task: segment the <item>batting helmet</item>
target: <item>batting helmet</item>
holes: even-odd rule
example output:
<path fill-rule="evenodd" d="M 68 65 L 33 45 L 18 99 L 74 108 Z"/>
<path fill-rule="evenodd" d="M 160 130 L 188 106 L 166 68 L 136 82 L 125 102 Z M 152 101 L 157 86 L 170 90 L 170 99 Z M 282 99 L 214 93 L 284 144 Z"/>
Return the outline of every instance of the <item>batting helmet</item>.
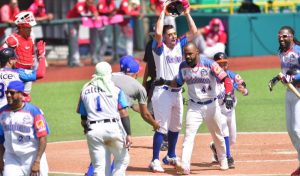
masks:
<path fill-rule="evenodd" d="M 4 67 L 9 60 L 9 59 L 14 58 L 12 59 L 16 58 L 15 52 L 14 49 L 10 48 L 4 48 L 0 50 L 0 63 L 1 67 Z"/>
<path fill-rule="evenodd" d="M 218 63 L 227 62 L 227 55 L 226 54 L 222 52 L 219 52 L 215 54 L 214 57 L 214 61 L 216 61 Z"/>

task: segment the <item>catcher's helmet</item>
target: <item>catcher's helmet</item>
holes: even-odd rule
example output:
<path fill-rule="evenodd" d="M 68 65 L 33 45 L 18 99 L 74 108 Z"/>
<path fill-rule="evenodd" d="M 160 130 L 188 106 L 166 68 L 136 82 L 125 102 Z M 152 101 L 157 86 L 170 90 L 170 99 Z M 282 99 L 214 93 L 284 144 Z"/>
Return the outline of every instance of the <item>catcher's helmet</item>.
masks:
<path fill-rule="evenodd" d="M 214 61 L 215 61 L 219 63 L 223 62 L 227 62 L 227 55 L 226 54 L 222 52 L 219 52 L 215 54 L 214 57 Z"/>
<path fill-rule="evenodd" d="M 14 58 L 16 57 L 14 49 L 10 48 L 4 48 L 0 50 L 0 61 L 7 60 L 11 59 L 9 58 Z"/>
<path fill-rule="evenodd" d="M 21 12 L 15 16 L 15 21 L 14 21 L 17 26 L 24 27 L 31 27 L 36 25 L 37 24 L 35 19 L 33 13 L 29 11 L 23 11 Z"/>

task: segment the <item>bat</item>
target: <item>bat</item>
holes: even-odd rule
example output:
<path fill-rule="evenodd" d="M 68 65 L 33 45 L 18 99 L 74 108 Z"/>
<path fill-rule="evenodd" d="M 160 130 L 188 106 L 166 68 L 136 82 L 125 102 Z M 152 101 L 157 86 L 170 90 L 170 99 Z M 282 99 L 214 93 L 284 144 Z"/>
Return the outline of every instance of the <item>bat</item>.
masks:
<path fill-rule="evenodd" d="M 283 85 L 286 85 L 289 90 L 292 91 L 300 100 L 300 94 L 297 89 L 296 89 L 292 83 L 288 82 L 289 83 Z M 280 78 L 284 77 L 284 74 L 280 72 L 279 74 L 278 74 Z"/>

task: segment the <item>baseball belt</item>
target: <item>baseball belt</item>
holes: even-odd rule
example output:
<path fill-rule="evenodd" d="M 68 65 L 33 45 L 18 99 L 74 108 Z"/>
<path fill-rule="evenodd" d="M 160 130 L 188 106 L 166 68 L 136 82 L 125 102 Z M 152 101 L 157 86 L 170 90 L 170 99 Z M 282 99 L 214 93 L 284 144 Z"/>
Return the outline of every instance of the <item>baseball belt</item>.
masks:
<path fill-rule="evenodd" d="M 206 105 L 212 103 L 213 102 L 218 98 L 213 98 L 215 99 L 208 100 L 203 102 L 199 101 L 195 101 L 192 99 L 190 99 L 191 102 L 196 103 L 202 105 Z"/>
<path fill-rule="evenodd" d="M 161 87 L 165 90 L 168 90 L 172 92 L 180 92 L 181 90 L 181 88 L 171 88 L 167 86 L 166 86 Z"/>
<path fill-rule="evenodd" d="M 112 119 L 105 119 L 94 121 L 90 121 L 89 124 L 103 123 L 116 122 L 118 122 L 118 119 L 114 118 Z"/>

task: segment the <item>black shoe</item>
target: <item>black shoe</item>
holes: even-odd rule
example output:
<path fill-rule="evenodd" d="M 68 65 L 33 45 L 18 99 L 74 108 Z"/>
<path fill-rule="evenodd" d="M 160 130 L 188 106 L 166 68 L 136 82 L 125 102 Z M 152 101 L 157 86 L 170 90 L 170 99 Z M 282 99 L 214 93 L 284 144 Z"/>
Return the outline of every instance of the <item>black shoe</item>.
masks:
<path fill-rule="evenodd" d="M 212 150 L 213 154 L 212 162 L 215 163 L 219 162 L 218 161 L 217 152 L 215 146 L 216 145 L 212 142 L 211 141 L 210 148 Z"/>
<path fill-rule="evenodd" d="M 227 158 L 229 168 L 231 169 L 235 168 L 234 160 L 231 156 L 230 158 Z"/>

